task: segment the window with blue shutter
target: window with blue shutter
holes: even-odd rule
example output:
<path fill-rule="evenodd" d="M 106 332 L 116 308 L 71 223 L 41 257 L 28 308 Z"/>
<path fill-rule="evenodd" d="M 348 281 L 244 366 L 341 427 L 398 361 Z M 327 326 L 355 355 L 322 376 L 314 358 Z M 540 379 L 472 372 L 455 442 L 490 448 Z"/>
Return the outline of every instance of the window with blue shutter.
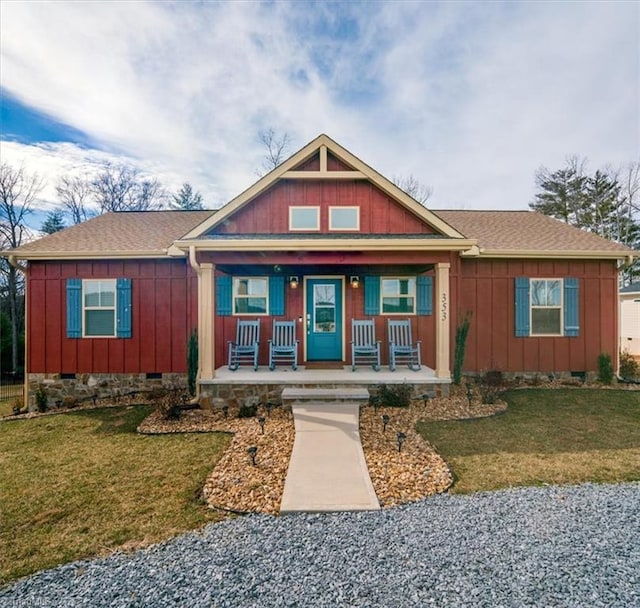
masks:
<path fill-rule="evenodd" d="M 270 315 L 281 316 L 285 314 L 285 300 L 286 296 L 285 287 L 285 280 L 283 276 L 271 276 L 269 279 L 269 311 Z"/>
<path fill-rule="evenodd" d="M 577 337 L 579 334 L 579 279 L 571 277 L 564 279 L 564 335 L 570 337 Z"/>
<path fill-rule="evenodd" d="M 132 307 L 131 284 L 131 279 L 125 278 L 119 278 L 116 282 L 117 315 L 116 322 L 116 335 L 120 338 L 131 338 L 132 334 Z"/>
<path fill-rule="evenodd" d="M 417 278 L 417 315 L 433 315 L 433 277 L 420 275 Z"/>
<path fill-rule="evenodd" d="M 530 336 L 530 287 L 529 278 L 525 277 L 515 277 L 515 335 L 518 337 Z"/>
<path fill-rule="evenodd" d="M 82 280 L 77 278 L 71 278 L 67 280 L 66 288 L 67 296 L 67 338 L 82 338 Z"/>
<path fill-rule="evenodd" d="M 369 275 L 364 277 L 364 315 L 380 315 L 380 278 L 377 276 L 373 276 Z"/>
<path fill-rule="evenodd" d="M 232 277 L 228 276 L 218 276 L 216 279 L 216 314 L 219 316 L 228 316 L 232 314 Z"/>

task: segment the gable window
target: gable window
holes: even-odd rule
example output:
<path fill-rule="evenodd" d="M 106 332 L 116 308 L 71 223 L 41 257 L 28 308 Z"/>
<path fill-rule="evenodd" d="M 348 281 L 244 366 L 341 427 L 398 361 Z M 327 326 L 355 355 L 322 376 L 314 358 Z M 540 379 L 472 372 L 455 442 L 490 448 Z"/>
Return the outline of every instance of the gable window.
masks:
<path fill-rule="evenodd" d="M 248 278 L 238 277 L 234 277 L 233 282 L 233 312 L 237 315 L 266 315 L 268 311 L 268 279 L 265 277 L 254 277 Z"/>
<path fill-rule="evenodd" d="M 381 310 L 382 314 L 415 314 L 416 289 L 416 280 L 411 276 L 406 278 L 381 278 Z"/>
<path fill-rule="evenodd" d="M 344 231 L 359 230 L 359 207 L 329 207 L 329 229 L 335 231 Z"/>
<path fill-rule="evenodd" d="M 88 337 L 114 337 L 116 333 L 116 282 L 113 278 L 104 280 L 84 280 L 82 284 L 83 296 L 83 336 Z"/>
<path fill-rule="evenodd" d="M 531 335 L 562 335 L 562 311 L 563 307 L 562 294 L 562 279 L 531 279 L 530 284 Z"/>
<path fill-rule="evenodd" d="M 320 207 L 297 207 L 293 206 L 289 208 L 289 227 L 291 231 L 318 231 L 320 228 Z"/>

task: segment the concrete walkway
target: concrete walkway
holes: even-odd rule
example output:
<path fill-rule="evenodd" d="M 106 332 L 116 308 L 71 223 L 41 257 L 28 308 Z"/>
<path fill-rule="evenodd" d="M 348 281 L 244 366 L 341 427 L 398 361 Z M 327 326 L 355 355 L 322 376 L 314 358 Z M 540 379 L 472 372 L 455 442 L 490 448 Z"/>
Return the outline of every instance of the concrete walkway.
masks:
<path fill-rule="evenodd" d="M 380 508 L 370 479 L 359 436 L 359 405 L 350 403 L 312 402 L 292 406 L 296 433 L 281 504 L 281 513 L 375 510 Z"/>

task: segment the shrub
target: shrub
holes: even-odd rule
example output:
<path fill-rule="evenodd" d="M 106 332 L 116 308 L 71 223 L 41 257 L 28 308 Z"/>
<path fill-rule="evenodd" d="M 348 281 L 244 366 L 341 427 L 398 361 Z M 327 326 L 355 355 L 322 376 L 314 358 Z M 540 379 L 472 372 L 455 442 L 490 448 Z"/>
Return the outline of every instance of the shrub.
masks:
<path fill-rule="evenodd" d="M 503 383 L 503 375 L 501 371 L 497 370 L 490 370 L 485 373 L 483 380 L 483 383 L 488 386 L 501 386 Z"/>
<path fill-rule="evenodd" d="M 604 384 L 610 385 L 613 381 L 614 373 L 611 357 L 608 353 L 601 353 L 598 357 L 598 380 Z"/>
<path fill-rule="evenodd" d="M 75 408 L 78 404 L 78 400 L 76 397 L 72 396 L 67 396 L 63 398 L 62 405 L 64 408 L 68 408 L 70 409 Z"/>
<path fill-rule="evenodd" d="M 194 330 L 189 337 L 187 355 L 187 370 L 188 388 L 190 396 L 195 396 L 196 392 L 196 384 L 198 369 L 198 343 L 196 330 Z"/>
<path fill-rule="evenodd" d="M 35 392 L 35 400 L 37 409 L 39 412 L 43 412 L 47 411 L 48 407 L 48 401 L 47 392 L 41 384 Z"/>
<path fill-rule="evenodd" d="M 157 399 L 157 409 L 164 420 L 174 420 L 179 419 L 181 414 L 182 392 L 176 388 L 171 389 L 165 389 L 164 395 Z"/>
<path fill-rule="evenodd" d="M 468 311 L 465 315 L 461 323 L 457 326 L 456 330 L 453 373 L 453 381 L 455 385 L 460 385 L 466 346 L 466 341 L 470 325 L 472 312 Z"/>
<path fill-rule="evenodd" d="M 620 354 L 620 361 L 619 372 L 621 377 L 627 379 L 634 379 L 640 375 L 640 366 L 637 360 L 627 351 L 622 351 Z"/>
<path fill-rule="evenodd" d="M 480 388 L 481 402 L 483 404 L 495 404 L 498 399 L 499 393 L 495 387 L 488 386 L 484 386 Z"/>
<path fill-rule="evenodd" d="M 260 403 L 260 397 L 247 397 L 240 406 L 238 413 L 238 418 L 245 418 L 256 417 Z"/>
<path fill-rule="evenodd" d="M 409 406 L 413 390 L 411 386 L 405 383 L 401 384 L 396 384 L 389 386 L 382 384 L 378 385 L 375 396 L 371 398 L 373 401 L 375 406 L 394 407 L 407 407 Z"/>

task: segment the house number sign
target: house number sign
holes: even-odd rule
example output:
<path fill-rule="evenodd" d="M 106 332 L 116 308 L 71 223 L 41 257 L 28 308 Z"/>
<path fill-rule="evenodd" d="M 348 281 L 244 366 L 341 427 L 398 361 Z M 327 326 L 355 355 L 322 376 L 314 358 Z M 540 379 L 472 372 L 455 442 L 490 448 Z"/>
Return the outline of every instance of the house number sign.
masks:
<path fill-rule="evenodd" d="M 447 320 L 448 310 L 448 303 L 447 294 L 442 292 L 441 297 L 441 321 L 445 321 Z"/>

